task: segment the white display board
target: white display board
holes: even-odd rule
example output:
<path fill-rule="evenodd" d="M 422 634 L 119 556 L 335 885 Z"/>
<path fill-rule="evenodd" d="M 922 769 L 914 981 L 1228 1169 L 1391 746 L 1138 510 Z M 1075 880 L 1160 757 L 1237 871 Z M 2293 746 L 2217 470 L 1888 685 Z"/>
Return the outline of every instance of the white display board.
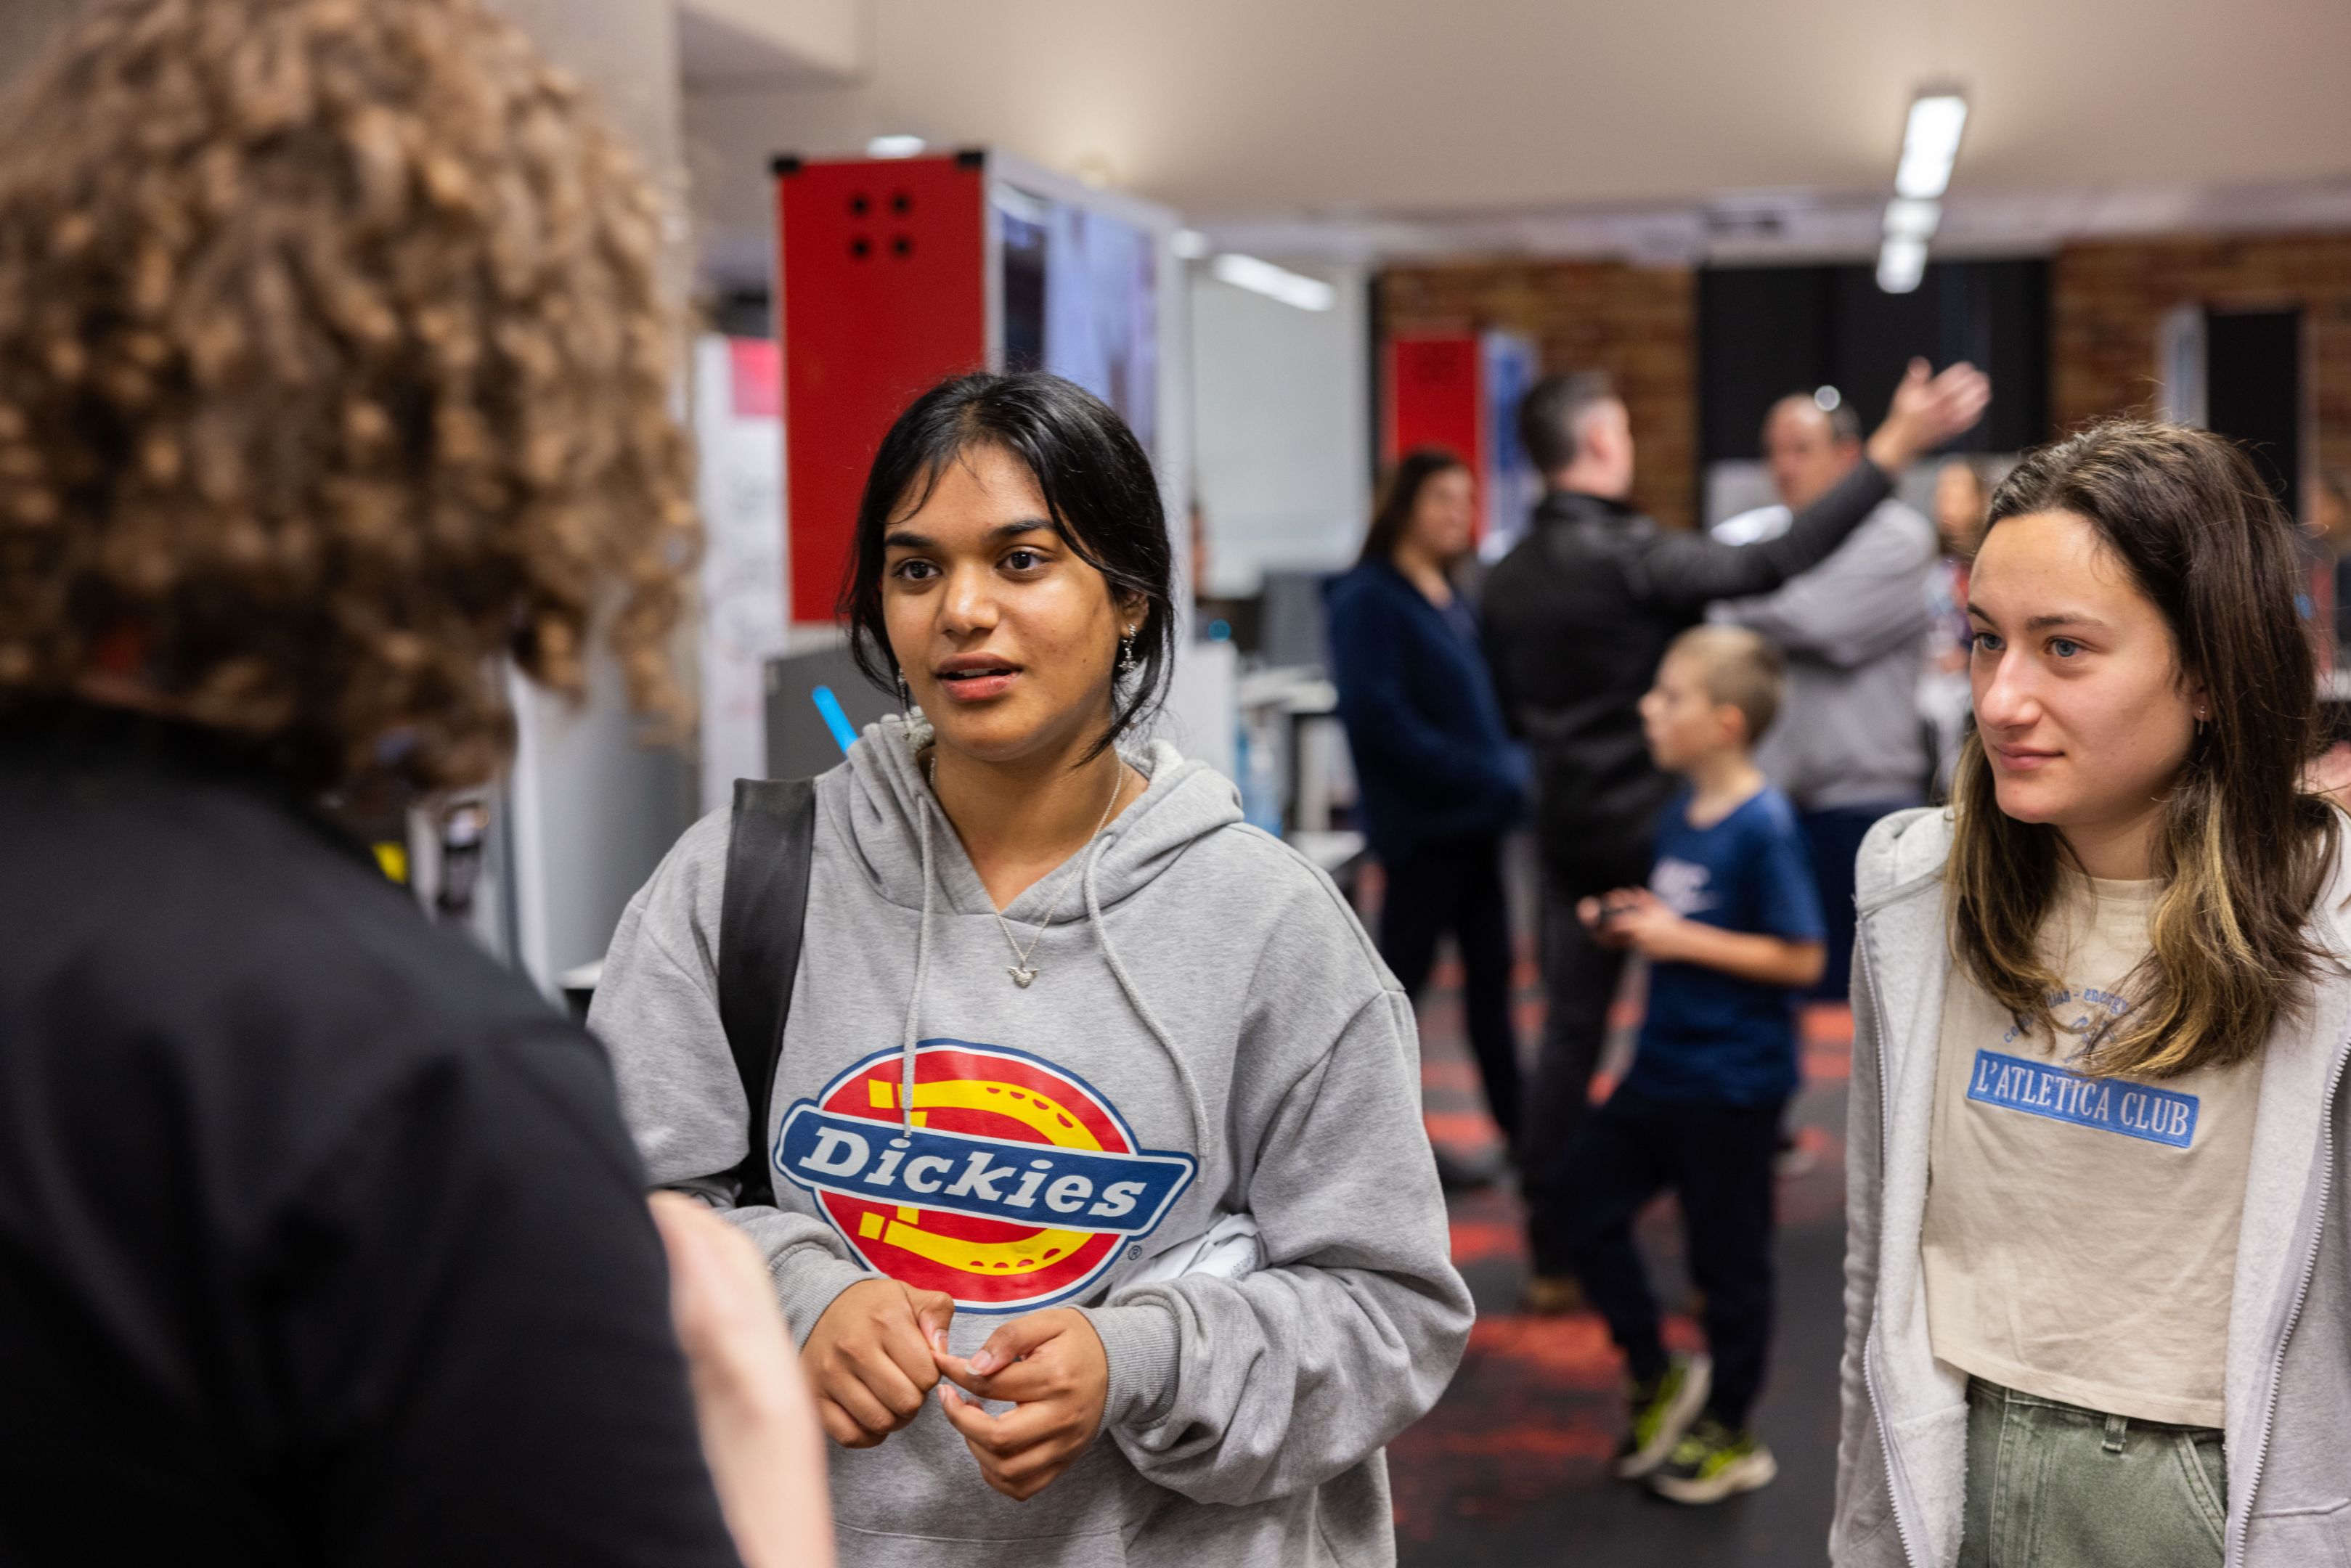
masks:
<path fill-rule="evenodd" d="M 705 534 L 700 574 L 700 800 L 705 813 L 728 804 L 735 779 L 763 777 L 766 768 L 764 664 L 786 648 L 783 462 L 779 372 L 776 346 L 771 340 L 705 335 L 695 344 L 693 416 L 699 465 L 697 498 Z"/>

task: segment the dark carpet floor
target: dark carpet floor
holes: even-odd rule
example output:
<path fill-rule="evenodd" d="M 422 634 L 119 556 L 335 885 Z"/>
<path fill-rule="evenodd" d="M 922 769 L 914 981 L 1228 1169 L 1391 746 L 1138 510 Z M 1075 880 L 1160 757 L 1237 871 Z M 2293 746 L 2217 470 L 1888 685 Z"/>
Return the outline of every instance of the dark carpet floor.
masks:
<path fill-rule="evenodd" d="M 1841 1317 L 1843 1133 L 1851 1019 L 1843 1008 L 1817 1007 L 1806 1013 L 1806 1085 L 1792 1116 L 1812 1169 L 1780 1180 L 1780 1336 L 1756 1427 L 1780 1461 L 1773 1486 L 1710 1508 L 1676 1506 L 1607 1474 L 1624 1419 L 1621 1364 L 1595 1314 L 1533 1317 L 1518 1310 L 1526 1263 L 1520 1202 L 1507 1185 L 1453 1197 L 1453 1254 L 1476 1294 L 1480 1315 L 1461 1369 L 1439 1406 L 1394 1444 L 1389 1453 L 1404 1568 L 1499 1568 L 1573 1563 L 1578 1568 L 1705 1568 L 1733 1563 L 1763 1568 L 1823 1563 L 1834 1482 Z M 1464 1040 L 1451 965 L 1441 970 L 1422 1009 L 1426 1117 L 1435 1141 L 1462 1154 L 1489 1154 L 1494 1143 Z M 1662 1300 L 1687 1301 L 1677 1219 L 1668 1198 L 1645 1217 L 1642 1235 Z M 1520 1039 L 1537 1038 L 1541 1002 L 1531 965 L 1520 964 Z M 1612 1062 L 1620 1071 L 1638 1003 L 1620 1004 Z M 1671 1323 L 1669 1339 L 1694 1349 L 1701 1340 L 1686 1312 Z"/>

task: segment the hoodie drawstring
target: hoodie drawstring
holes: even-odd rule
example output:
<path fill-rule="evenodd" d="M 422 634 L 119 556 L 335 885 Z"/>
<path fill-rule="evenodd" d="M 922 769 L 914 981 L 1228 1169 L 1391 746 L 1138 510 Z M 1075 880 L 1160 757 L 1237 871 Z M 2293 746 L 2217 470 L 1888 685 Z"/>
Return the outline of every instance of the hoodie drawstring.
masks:
<path fill-rule="evenodd" d="M 1209 1145 L 1208 1119 L 1204 1101 L 1186 1060 L 1144 999 L 1113 947 L 1099 899 L 1096 874 L 1100 859 L 1114 834 L 1100 840 L 1087 860 L 1083 879 L 1086 906 L 1092 925 L 1107 964 L 1129 1002 L 1174 1067 L 1184 1091 L 1193 1127 L 1194 1148 L 1204 1161 Z"/>
<path fill-rule="evenodd" d="M 923 901 L 919 916 L 914 978 L 902 1032 L 900 1103 L 903 1129 L 912 1131 L 919 1011 L 926 982 L 929 929 L 934 900 L 933 838 L 930 819 L 933 801 L 926 799 L 917 801 Z"/>

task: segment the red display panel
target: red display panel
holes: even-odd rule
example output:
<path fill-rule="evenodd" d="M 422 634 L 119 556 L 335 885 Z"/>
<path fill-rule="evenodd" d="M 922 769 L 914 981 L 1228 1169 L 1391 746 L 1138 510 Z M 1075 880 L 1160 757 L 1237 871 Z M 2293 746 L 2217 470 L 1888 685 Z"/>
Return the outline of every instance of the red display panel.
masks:
<path fill-rule="evenodd" d="M 778 335 L 781 346 L 790 618 L 796 623 L 831 622 L 865 473 L 888 425 L 913 398 L 944 375 L 987 367 L 986 174 L 976 156 L 784 164 L 778 171 Z"/>
<path fill-rule="evenodd" d="M 1391 465 L 1405 452 L 1422 445 L 1444 446 L 1461 457 L 1475 476 L 1480 496 L 1479 529 L 1482 533 L 1485 468 L 1484 389 L 1479 340 L 1473 334 L 1394 339 L 1385 345 L 1384 371 L 1386 417 L 1383 423 L 1383 464 Z"/>

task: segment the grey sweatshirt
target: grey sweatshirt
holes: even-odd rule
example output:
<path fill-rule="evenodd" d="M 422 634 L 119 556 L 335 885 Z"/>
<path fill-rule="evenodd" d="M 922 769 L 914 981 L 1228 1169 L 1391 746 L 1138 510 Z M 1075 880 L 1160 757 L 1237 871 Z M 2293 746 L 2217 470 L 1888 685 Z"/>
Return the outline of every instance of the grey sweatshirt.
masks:
<path fill-rule="evenodd" d="M 1709 619 L 1748 626 L 1778 645 L 1788 658 L 1787 684 L 1782 711 L 1756 750 L 1759 766 L 1804 811 L 1919 799 L 1928 760 L 1916 695 L 1928 623 L 1928 581 L 1940 549 L 1933 525 L 1914 508 L 1889 497 L 1826 559 L 1770 594 L 1720 602 L 1709 608 Z M 1747 525 L 1746 537 L 1760 537 L 1774 507 L 1728 520 L 1720 529 Z"/>
<path fill-rule="evenodd" d="M 1899 812 L 1874 827 L 1859 855 L 1854 1051 L 1848 1135 L 1848 1233 L 1838 1479 L 1829 1554 L 1838 1568 L 1951 1568 L 1960 1545 L 1967 1437 L 1966 1375 L 1932 1355 L 1920 1259 L 1943 992 L 1950 969 L 1943 883 L 1952 837 L 1950 813 L 1941 809 Z M 2231 1300 L 2224 1395 L 2228 1495 L 2226 1568 L 2300 1568 L 2351 1562 L 2351 1461 L 2345 1450 L 2345 1413 L 2351 1410 L 2351 1229 L 2343 1218 L 2351 1145 L 2343 1086 L 2351 1047 L 2351 862 L 2339 857 L 2309 925 L 2328 962 L 2304 1007 L 2284 1015 L 2265 1048 Z"/>
<path fill-rule="evenodd" d="M 1436 1402 L 1465 1348 L 1472 1306 L 1449 1258 L 1445 1211 L 1419 1112 L 1416 1035 L 1411 1008 L 1328 879 L 1279 841 L 1243 824 L 1233 786 L 1163 743 L 1133 758 L 1150 786 L 1084 853 L 1022 989 L 985 889 L 918 770 L 901 720 L 869 727 L 844 764 L 821 777 L 803 951 L 768 1124 L 778 1207 L 732 1210 L 765 1252 L 799 1337 L 848 1284 L 883 1273 L 957 1298 L 950 1348 L 967 1355 L 1009 1314 L 1065 1303 L 1086 1311 L 1106 1350 L 1110 1387 L 1100 1437 L 1051 1487 L 1024 1504 L 988 1490 L 963 1441 L 934 1406 L 875 1449 L 831 1452 L 833 1503 L 845 1564 L 1384 1564 L 1395 1557 L 1383 1446 Z M 715 1191 L 746 1152 L 745 1102 L 716 1012 L 715 970 L 728 822 L 723 810 L 690 829 L 622 917 L 590 1019 L 612 1053 L 624 1111 L 655 1182 Z M 1259 1227 L 1264 1266 L 1238 1279 L 1197 1273 L 1137 1285 L 1131 1277 L 1241 1211 Z M 1021 894 L 1004 914 L 1025 948 L 1063 883 L 1059 871 Z"/>

